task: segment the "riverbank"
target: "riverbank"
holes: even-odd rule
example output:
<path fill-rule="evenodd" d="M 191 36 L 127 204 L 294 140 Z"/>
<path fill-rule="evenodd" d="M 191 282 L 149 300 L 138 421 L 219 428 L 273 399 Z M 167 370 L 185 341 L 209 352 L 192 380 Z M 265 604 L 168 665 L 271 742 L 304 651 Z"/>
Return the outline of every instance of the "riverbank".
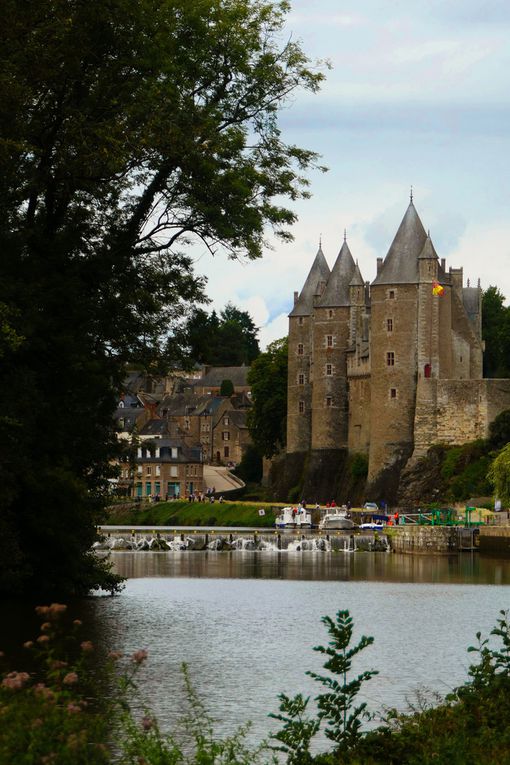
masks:
<path fill-rule="evenodd" d="M 181 527 L 185 526 L 194 527 L 216 527 L 246 527 L 253 528 L 274 527 L 276 516 L 284 503 L 269 506 L 267 503 L 250 503 L 226 501 L 222 502 L 191 502 L 183 500 L 177 501 L 161 502 L 112 506 L 109 510 L 104 520 L 104 524 L 115 525 L 160 526 Z"/>

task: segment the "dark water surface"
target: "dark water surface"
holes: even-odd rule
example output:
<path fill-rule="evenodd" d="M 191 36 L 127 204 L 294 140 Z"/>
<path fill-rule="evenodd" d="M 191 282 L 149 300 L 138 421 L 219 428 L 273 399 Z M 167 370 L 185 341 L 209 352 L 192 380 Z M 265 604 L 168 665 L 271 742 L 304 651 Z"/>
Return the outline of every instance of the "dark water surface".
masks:
<path fill-rule="evenodd" d="M 121 597 L 93 597 L 72 607 L 92 626 L 93 638 L 103 646 L 130 652 L 142 647 L 149 650 L 149 659 L 140 676 L 143 693 L 166 730 L 178 720 L 185 706 L 179 664 L 187 661 L 195 687 L 204 699 L 221 732 L 230 732 L 250 718 L 253 723 L 251 742 L 260 741 L 276 723 L 268 720 L 267 713 L 278 710 L 277 693 L 314 695 L 319 689 L 305 674 L 306 669 L 321 669 L 321 658 L 311 647 L 327 642 L 327 635 L 320 616 L 333 615 L 340 609 L 349 609 L 355 620 L 357 635 L 373 635 L 376 643 L 361 653 L 357 669 L 378 669 L 380 673 L 367 684 L 365 697 L 374 711 L 390 705 L 405 709 L 407 696 L 412 700 L 417 689 L 425 687 L 444 694 L 467 678 L 467 668 L 474 655 L 465 653 L 479 629 L 487 634 L 494 625 L 500 609 L 510 608 L 510 560 L 496 560 L 469 553 L 452 557 L 409 556 L 379 553 L 286 553 L 240 552 L 112 553 L 115 569 L 129 580 Z"/>

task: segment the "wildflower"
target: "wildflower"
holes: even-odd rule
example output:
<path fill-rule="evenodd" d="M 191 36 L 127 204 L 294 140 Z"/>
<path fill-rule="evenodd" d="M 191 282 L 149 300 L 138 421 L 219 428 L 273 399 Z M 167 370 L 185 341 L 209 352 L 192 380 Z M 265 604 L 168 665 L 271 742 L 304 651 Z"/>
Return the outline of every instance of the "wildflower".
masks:
<path fill-rule="evenodd" d="M 78 676 L 76 672 L 70 672 L 65 675 L 63 679 L 63 683 L 66 685 L 71 685 L 75 684 L 78 680 Z"/>
<path fill-rule="evenodd" d="M 34 691 L 35 695 L 43 698 L 50 703 L 53 703 L 55 700 L 55 696 L 54 692 L 43 683 L 39 683 L 35 686 Z"/>
<path fill-rule="evenodd" d="M 42 624 L 40 629 L 41 629 L 42 632 L 48 632 L 51 628 L 51 624 L 50 622 L 46 622 Z"/>
<path fill-rule="evenodd" d="M 77 627 L 80 627 L 82 625 L 82 621 L 80 619 L 77 619 L 73 620 L 73 625 Z"/>
<path fill-rule="evenodd" d="M 86 652 L 91 652 L 95 649 L 93 644 L 90 640 L 88 641 L 83 641 L 80 645 L 81 648 L 83 652 L 88 653 Z"/>
<path fill-rule="evenodd" d="M 68 713 L 73 714 L 80 713 L 82 710 L 80 706 L 71 702 L 66 706 Z"/>
<path fill-rule="evenodd" d="M 24 648 L 29 649 L 33 648 L 34 644 L 34 642 L 32 641 L 26 641 L 23 645 Z"/>
<path fill-rule="evenodd" d="M 43 644 L 48 643 L 50 639 L 48 635 L 43 634 L 38 637 L 37 640 L 38 643 Z"/>
<path fill-rule="evenodd" d="M 21 672 L 13 671 L 8 674 L 2 681 L 2 686 L 11 690 L 20 690 L 26 684 L 29 679 L 29 675 L 25 672 Z"/>
<path fill-rule="evenodd" d="M 58 660 L 54 660 L 51 664 L 51 668 L 54 670 L 62 669 L 68 666 L 66 661 Z"/>
<path fill-rule="evenodd" d="M 50 610 L 48 606 L 38 606 L 35 608 L 35 612 L 40 616 L 46 616 L 48 615 Z"/>
<path fill-rule="evenodd" d="M 153 728 L 154 727 L 154 723 L 153 719 L 147 716 L 144 716 L 141 722 L 143 730 L 147 731 Z"/>
<path fill-rule="evenodd" d="M 148 656 L 148 652 L 144 649 L 140 649 L 133 653 L 133 654 L 131 658 L 133 662 L 137 664 L 141 664 L 147 657 Z"/>
<path fill-rule="evenodd" d="M 49 608 L 49 612 L 50 616 L 54 617 L 65 612 L 67 610 L 67 606 L 63 604 L 56 603 L 52 603 L 50 607 Z"/>
<path fill-rule="evenodd" d="M 108 658 L 109 658 L 115 661 L 121 658 L 122 658 L 122 653 L 119 651 L 110 651 L 108 654 Z"/>

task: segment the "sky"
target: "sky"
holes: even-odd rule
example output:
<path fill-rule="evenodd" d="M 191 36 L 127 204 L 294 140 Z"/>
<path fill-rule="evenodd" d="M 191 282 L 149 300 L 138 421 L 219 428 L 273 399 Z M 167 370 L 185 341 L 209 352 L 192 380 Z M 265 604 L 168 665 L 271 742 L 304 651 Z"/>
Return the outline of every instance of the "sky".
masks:
<path fill-rule="evenodd" d="M 496 286 L 510 300 L 510 3 L 506 0 L 313 0 L 294 0 L 285 31 L 298 40 L 310 58 L 328 59 L 333 67 L 318 95 L 299 93 L 281 114 L 280 121 L 284 140 L 318 152 L 328 173 L 310 172 L 312 198 L 293 204 L 299 220 L 292 226 L 293 243 L 272 242 L 260 261 L 240 263 L 198 252 L 194 269 L 207 276 L 211 308 L 221 309 L 229 302 L 250 313 L 259 329 L 260 348 L 287 334 L 294 289 L 300 292 L 319 246 L 319 238 L 330 268 L 339 252 L 346 228 L 348 244 L 365 280 L 375 279 L 377 256 L 385 256 L 408 205 L 411 185 L 416 209 L 441 258 L 446 257 L 447 266 L 463 267 L 465 285 Z"/>

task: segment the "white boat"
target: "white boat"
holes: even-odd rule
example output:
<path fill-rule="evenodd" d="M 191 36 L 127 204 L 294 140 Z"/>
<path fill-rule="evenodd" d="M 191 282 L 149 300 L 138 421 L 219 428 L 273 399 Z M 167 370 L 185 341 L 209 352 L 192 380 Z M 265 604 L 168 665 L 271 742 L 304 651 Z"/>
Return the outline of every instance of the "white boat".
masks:
<path fill-rule="evenodd" d="M 319 529 L 324 530 L 339 530 L 352 529 L 355 525 L 350 516 L 347 510 L 340 508 L 330 508 L 326 513 L 319 523 Z"/>
<path fill-rule="evenodd" d="M 311 528 L 312 524 L 311 513 L 300 505 L 296 507 L 287 506 L 283 508 L 280 514 L 276 519 L 275 524 L 276 528 Z"/>

